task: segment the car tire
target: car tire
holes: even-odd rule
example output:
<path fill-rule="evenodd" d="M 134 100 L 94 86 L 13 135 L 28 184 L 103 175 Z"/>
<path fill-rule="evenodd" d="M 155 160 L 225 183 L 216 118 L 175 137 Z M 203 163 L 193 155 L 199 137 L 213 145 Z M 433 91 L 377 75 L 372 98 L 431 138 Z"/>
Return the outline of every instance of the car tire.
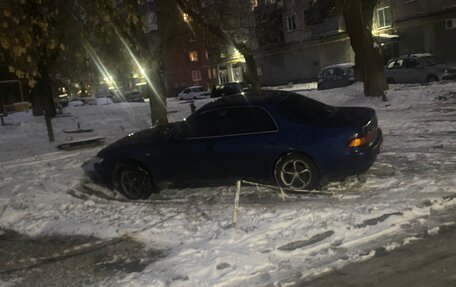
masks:
<path fill-rule="evenodd" d="M 153 192 L 157 192 L 159 190 L 154 186 L 151 175 L 147 169 L 137 164 L 123 163 L 117 163 L 114 174 L 114 185 L 115 189 L 125 197 L 132 200 L 136 200 L 147 199 Z"/>
<path fill-rule="evenodd" d="M 386 82 L 388 83 L 386 84 L 395 84 L 396 83 L 394 79 L 392 78 L 387 78 Z"/>
<path fill-rule="evenodd" d="M 293 154 L 288 154 L 280 158 L 275 165 L 274 170 L 274 174 L 277 185 L 282 188 L 287 190 L 294 191 L 312 190 L 318 186 L 320 177 L 318 169 L 314 162 L 307 156 L 302 154 L 292 153 Z"/>
<path fill-rule="evenodd" d="M 434 82 L 438 82 L 439 80 L 437 76 L 433 75 L 429 75 L 426 80 L 428 83 Z"/>

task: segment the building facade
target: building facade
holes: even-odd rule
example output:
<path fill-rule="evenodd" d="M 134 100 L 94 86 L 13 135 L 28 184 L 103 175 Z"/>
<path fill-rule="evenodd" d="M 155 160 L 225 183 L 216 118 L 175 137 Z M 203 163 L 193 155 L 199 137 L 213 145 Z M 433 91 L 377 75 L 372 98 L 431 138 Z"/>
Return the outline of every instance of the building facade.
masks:
<path fill-rule="evenodd" d="M 354 56 L 342 17 L 328 13 L 332 9 L 324 5 L 332 1 L 299 0 L 293 1 L 280 1 L 274 6 L 275 1 L 259 0 L 256 14 L 258 25 L 258 35 L 259 47 L 256 53 L 256 57 L 260 77 L 261 85 L 271 85 L 286 84 L 290 82 L 303 82 L 316 80 L 321 69 L 328 65 L 354 61 Z M 380 46 L 385 63 L 390 59 L 404 54 L 417 53 L 430 53 L 448 61 L 456 61 L 456 0 L 380 0 L 374 11 L 372 32 L 375 40 Z M 279 12 L 271 14 L 273 9 Z"/>
<path fill-rule="evenodd" d="M 271 2 L 264 0 L 259 2 L 255 12 L 260 27 L 258 32 L 259 46 L 256 57 L 261 85 L 273 85 L 286 84 L 292 82 L 303 82 L 316 80 L 319 73 L 327 65 L 354 61 L 354 56 L 342 17 L 331 14 L 331 7 L 326 7 L 324 3 L 316 2 L 311 0 Z M 269 27 L 262 27 L 262 23 L 269 23 Z M 274 9 L 277 12 L 271 13 Z"/>
<path fill-rule="evenodd" d="M 394 0 L 381 0 L 379 3 L 374 14 L 374 27 L 373 34 L 379 37 L 380 43 L 383 45 L 385 58 L 414 53 L 431 53 L 445 60 L 456 61 L 456 19 L 456 0 L 404 0 L 398 1 Z"/>
<path fill-rule="evenodd" d="M 157 11 L 159 31 L 162 45 L 165 86 L 168 97 L 175 97 L 184 89 L 188 87 L 198 85 L 208 89 L 217 82 L 217 77 L 212 67 L 208 65 L 208 51 L 206 47 L 210 37 L 209 33 L 194 24 L 192 20 L 178 9 L 176 4 L 165 0 L 157 1 Z"/>
<path fill-rule="evenodd" d="M 199 85 L 208 90 L 215 86 L 229 82 L 238 82 L 243 81 L 246 70 L 244 57 L 231 44 L 222 42 L 210 32 L 194 21 L 187 15 L 178 9 L 175 3 L 165 0 L 158 0 L 157 5 L 158 26 L 163 48 L 164 75 L 168 97 L 176 96 L 181 91 L 188 86 Z M 255 1 L 247 0 L 242 0 L 227 2 L 217 2 L 209 0 L 199 2 L 201 11 L 213 21 L 235 20 L 235 25 L 237 20 L 243 29 L 239 28 L 238 34 L 248 34 L 239 31 L 247 31 L 255 25 L 254 16 L 251 12 Z M 233 10 L 242 11 L 235 15 L 231 14 Z M 214 25 L 220 25 L 214 21 Z M 230 26 L 231 22 L 226 24 Z"/>

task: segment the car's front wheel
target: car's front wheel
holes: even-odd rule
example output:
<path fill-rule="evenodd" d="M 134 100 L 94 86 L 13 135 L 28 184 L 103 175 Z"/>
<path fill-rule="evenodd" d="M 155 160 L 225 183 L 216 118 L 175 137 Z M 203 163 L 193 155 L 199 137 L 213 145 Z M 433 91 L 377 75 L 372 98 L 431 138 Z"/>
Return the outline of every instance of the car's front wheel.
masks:
<path fill-rule="evenodd" d="M 276 182 L 282 188 L 294 191 L 311 190 L 317 187 L 319 180 L 319 173 L 317 167 L 309 157 L 301 154 L 289 154 L 279 159 L 275 166 L 274 171 Z"/>
<path fill-rule="evenodd" d="M 116 189 L 124 196 L 129 199 L 135 200 L 146 199 L 153 193 L 156 189 L 152 181 L 150 173 L 144 168 L 139 165 L 126 163 L 119 163 L 116 168 L 114 175 L 114 184 Z"/>

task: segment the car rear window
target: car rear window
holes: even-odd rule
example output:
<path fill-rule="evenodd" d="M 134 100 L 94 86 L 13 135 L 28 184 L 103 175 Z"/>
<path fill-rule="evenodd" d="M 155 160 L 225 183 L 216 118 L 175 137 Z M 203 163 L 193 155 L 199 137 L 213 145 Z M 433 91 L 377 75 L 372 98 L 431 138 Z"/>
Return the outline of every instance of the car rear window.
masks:
<path fill-rule="evenodd" d="M 353 76 L 354 74 L 354 70 L 351 66 L 350 68 L 346 68 L 344 72 L 345 74 L 349 76 Z"/>
<path fill-rule="evenodd" d="M 252 89 L 252 88 L 249 84 L 241 83 L 240 86 L 242 91 L 246 92 L 247 91 L 251 91 Z"/>
<path fill-rule="evenodd" d="M 444 61 L 434 56 L 428 56 L 420 58 L 420 60 L 423 64 L 423 65 L 427 66 L 434 65 L 443 64 L 444 62 Z"/>
<path fill-rule="evenodd" d="M 297 123 L 310 124 L 323 120 L 330 116 L 335 110 L 335 108 L 331 106 L 325 104 L 298 94 L 292 94 L 287 97 L 280 103 L 280 107 L 282 111 L 284 116 Z"/>

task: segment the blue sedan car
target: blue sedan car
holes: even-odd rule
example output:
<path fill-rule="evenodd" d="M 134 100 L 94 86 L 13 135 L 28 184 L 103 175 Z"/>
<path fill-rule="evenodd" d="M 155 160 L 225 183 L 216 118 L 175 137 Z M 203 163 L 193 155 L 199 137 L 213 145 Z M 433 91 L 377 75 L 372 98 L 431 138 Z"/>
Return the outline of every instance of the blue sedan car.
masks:
<path fill-rule="evenodd" d="M 84 168 L 93 176 L 131 199 L 144 199 L 161 188 L 170 186 L 181 187 L 211 186 L 225 184 L 231 184 L 240 179 L 277 185 L 287 190 L 301 191 L 312 189 L 329 180 L 338 179 L 366 172 L 375 161 L 380 151 L 383 139 L 381 131 L 378 127 L 374 109 L 359 107 L 333 107 L 295 93 L 280 91 L 262 91 L 260 95 L 256 94 L 235 95 L 219 99 L 205 105 L 187 119 L 181 122 L 149 129 L 127 136 L 101 150 L 95 158 L 85 164 Z"/>

